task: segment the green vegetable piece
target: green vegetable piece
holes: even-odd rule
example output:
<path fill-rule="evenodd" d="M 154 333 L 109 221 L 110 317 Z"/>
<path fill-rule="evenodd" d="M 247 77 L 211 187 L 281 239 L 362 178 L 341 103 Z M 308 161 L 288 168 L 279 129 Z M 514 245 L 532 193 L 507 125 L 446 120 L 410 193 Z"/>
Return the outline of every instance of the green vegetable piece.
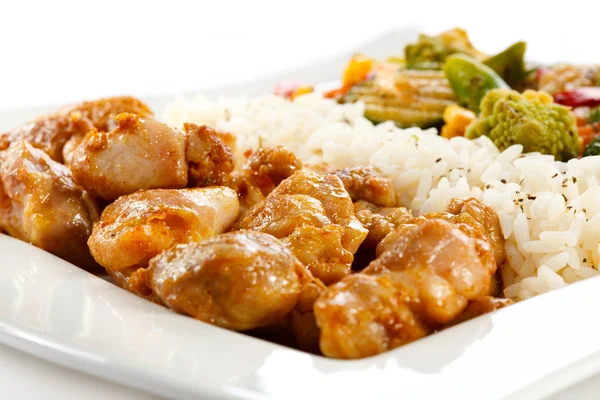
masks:
<path fill-rule="evenodd" d="M 465 54 L 482 60 L 486 56 L 473 47 L 465 30 L 459 28 L 455 28 L 441 33 L 435 36 L 431 36 L 424 34 L 419 35 L 417 42 L 409 44 L 404 48 L 406 64 L 409 69 L 426 70 L 426 69 L 441 70 L 448 56 L 457 53 Z"/>
<path fill-rule="evenodd" d="M 439 125 L 443 122 L 442 118 L 444 110 L 448 105 L 455 104 L 453 93 L 441 71 L 427 71 L 384 68 L 376 72 L 372 78 L 354 85 L 346 94 L 338 100 L 342 103 L 353 103 L 359 101 L 365 102 L 364 116 L 375 124 L 391 120 L 398 126 L 403 128 L 415 126 L 425 128 Z"/>
<path fill-rule="evenodd" d="M 547 93 L 528 90 L 521 94 L 514 90 L 500 89 L 495 89 L 488 92 L 481 101 L 481 115 L 466 128 L 465 136 L 470 139 L 485 136 L 489 137 L 501 151 L 513 145 L 518 144 L 522 145 L 524 152 L 538 152 L 555 156 L 557 160 L 565 161 L 578 156 L 582 141 L 578 134 L 575 117 L 571 110 L 567 107 L 554 103 L 552 97 Z"/>
<path fill-rule="evenodd" d="M 600 122 L 600 107 L 596 107 L 596 108 L 591 109 L 588 117 L 587 120 L 588 123 L 591 124 L 595 123 Z"/>
<path fill-rule="evenodd" d="M 584 157 L 591 156 L 595 156 L 600 155 L 600 136 L 596 136 L 585 148 L 583 154 Z"/>
<path fill-rule="evenodd" d="M 388 121 L 393 121 L 399 128 L 418 127 L 423 128 L 436 127 L 442 125 L 443 122 L 442 115 L 433 111 L 426 111 L 389 107 L 372 104 L 367 104 L 365 108 L 364 116 L 372 122 L 376 124 Z"/>
<path fill-rule="evenodd" d="M 448 58 L 444 66 L 443 71 L 453 90 L 460 105 L 478 113 L 481 100 L 488 91 L 492 89 L 505 88 L 510 88 L 491 68 L 468 56 L 460 54 L 455 54 Z"/>
<path fill-rule="evenodd" d="M 405 47 L 405 56 L 407 67 L 411 69 L 441 69 L 447 56 L 451 54 L 449 50 L 440 39 L 424 34 L 420 34 L 417 43 L 410 44 Z"/>
<path fill-rule="evenodd" d="M 521 41 L 512 45 L 503 51 L 485 60 L 483 63 L 495 71 L 498 75 L 502 77 L 505 82 L 513 88 L 517 88 L 524 80 L 527 74 L 524 58 L 526 47 L 526 43 Z"/>

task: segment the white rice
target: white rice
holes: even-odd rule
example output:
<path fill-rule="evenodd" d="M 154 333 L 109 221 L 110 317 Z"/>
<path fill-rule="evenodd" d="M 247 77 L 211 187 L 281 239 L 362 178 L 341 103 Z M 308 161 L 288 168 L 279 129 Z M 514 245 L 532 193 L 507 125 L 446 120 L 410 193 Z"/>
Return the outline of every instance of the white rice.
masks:
<path fill-rule="evenodd" d="M 180 98 L 166 108 L 165 120 L 173 126 L 181 126 L 185 121 L 209 125 L 220 131 L 237 135 L 236 161 L 243 164 L 245 151 L 263 146 L 282 145 L 293 151 L 307 164 L 325 163 L 334 168 L 370 164 L 378 168 L 393 181 L 400 205 L 410 208 L 416 214 L 444 211 L 451 198 L 469 196 L 481 199 L 498 213 L 506 241 L 507 261 L 502 268 L 506 297 L 524 299 L 597 274 L 600 259 L 600 157 L 589 157 L 556 163 L 552 156 L 536 153 L 522 154 L 522 146 L 516 145 L 500 152 L 486 136 L 472 141 L 460 137 L 447 140 L 436 135 L 436 130 L 400 129 L 389 123 L 374 125 L 363 117 L 364 105 L 360 103 L 340 105 L 317 94 L 302 95 L 292 102 L 273 95 L 267 95 L 251 99 L 240 97 L 212 101 L 202 97 L 191 100 Z"/>

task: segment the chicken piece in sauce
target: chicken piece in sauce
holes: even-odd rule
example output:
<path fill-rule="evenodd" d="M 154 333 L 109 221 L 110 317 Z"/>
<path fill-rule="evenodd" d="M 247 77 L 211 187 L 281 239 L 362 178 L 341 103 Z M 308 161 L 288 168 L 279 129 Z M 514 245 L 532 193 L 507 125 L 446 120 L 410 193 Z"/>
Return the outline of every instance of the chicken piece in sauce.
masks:
<path fill-rule="evenodd" d="M 93 101 L 87 101 L 75 105 L 67 106 L 59 110 L 58 113 L 71 113 L 76 112 L 81 113 L 82 117 L 90 120 L 96 129 L 104 131 L 109 131 L 115 129 L 118 125 L 114 118 L 119 114 L 124 113 L 130 113 L 135 114 L 142 118 L 148 118 L 153 116 L 152 110 L 144 103 L 138 99 L 128 96 L 104 98 Z"/>
<path fill-rule="evenodd" d="M 231 174 L 234 168 L 233 156 L 230 149 L 221 138 L 219 134 L 209 127 L 187 123 L 183 125 L 187 136 L 186 159 L 188 166 L 188 186 L 194 187 L 211 186 L 227 186 L 231 180 Z"/>
<path fill-rule="evenodd" d="M 399 226 L 413 219 L 411 212 L 407 209 L 402 207 L 379 207 L 362 199 L 354 203 L 355 213 L 358 219 L 369 232 L 367 237 L 361 246 L 370 249 L 375 249 L 382 240 Z"/>
<path fill-rule="evenodd" d="M 74 154 L 78 147 L 83 141 L 86 135 L 76 135 L 68 139 L 64 145 L 62 151 L 62 156 L 63 158 L 62 163 L 67 167 L 71 168 L 72 163 Z"/>
<path fill-rule="evenodd" d="M 334 171 L 333 173 L 339 177 L 350 195 L 353 201 L 363 200 L 381 207 L 392 207 L 396 205 L 396 195 L 391 180 L 378 172 L 371 166 L 357 166 Z"/>
<path fill-rule="evenodd" d="M 240 331 L 264 327 L 281 323 L 284 317 L 294 309 L 299 301 L 304 286 L 313 279 L 305 268 L 280 241 L 268 234 L 251 231 L 236 231 L 217 236 L 201 242 L 175 246 L 152 259 L 148 269 L 149 281 L 153 291 L 164 303 L 176 311 L 225 328 Z"/>
<path fill-rule="evenodd" d="M 319 347 L 319 343 L 320 331 L 316 323 L 314 311 L 314 304 L 319 297 L 327 288 L 320 280 L 313 277 L 311 281 L 304 285 L 300 294 L 298 302 L 295 307 L 286 318 L 286 325 L 291 332 L 295 340 L 296 344 L 300 349 L 317 354 L 320 352 Z"/>
<path fill-rule="evenodd" d="M 453 222 L 466 224 L 477 230 L 480 230 L 492 248 L 497 265 L 500 266 L 506 257 L 505 248 L 505 240 L 501 228 L 499 219 L 497 215 L 491 208 L 475 198 L 453 198 L 446 209 L 450 213 L 456 215 Z"/>
<path fill-rule="evenodd" d="M 501 298 L 490 296 L 486 296 L 479 299 L 470 301 L 466 309 L 455 319 L 447 326 L 453 326 L 480 316 L 508 306 L 514 303 L 512 299 Z"/>
<path fill-rule="evenodd" d="M 5 133 L 0 133 L 0 150 L 7 149 L 11 143 L 17 142 L 23 140 L 29 143 L 34 147 L 43 151 L 54 160 L 60 163 L 63 163 L 63 148 L 68 141 L 73 137 L 82 137 L 93 128 L 93 124 L 87 119 L 82 117 L 80 113 L 74 112 L 72 113 L 58 114 L 40 117 L 34 121 L 25 124 Z"/>
<path fill-rule="evenodd" d="M 494 211 L 480 201 L 474 198 L 456 198 L 451 200 L 445 213 L 436 213 L 428 214 L 414 219 L 407 222 L 407 224 L 420 224 L 431 219 L 442 219 L 454 223 L 469 236 L 487 241 L 491 247 L 497 266 L 501 265 L 505 258 L 505 240 L 502 234 L 500 224 L 498 217 Z M 398 228 L 383 239 L 377 248 L 377 255 L 382 254 L 388 247 L 388 245 L 393 243 L 404 235 L 404 231 L 408 226 L 400 226 Z"/>
<path fill-rule="evenodd" d="M 479 299 L 487 295 L 496 266 L 490 246 L 486 241 L 469 236 L 452 223 L 434 218 L 415 225 L 407 225 L 403 235 L 393 243 L 361 273 L 352 275 L 329 287 L 315 304 L 316 321 L 321 330 L 320 347 L 325 355 L 337 358 L 362 358 L 380 353 L 413 341 L 430 333 L 455 319 L 465 310 L 470 301 Z"/>
<path fill-rule="evenodd" d="M 239 213 L 239 205 L 236 194 L 231 189 L 223 187 L 176 189 L 160 189 L 140 191 L 130 195 L 121 197 L 111 204 L 103 211 L 100 221 L 94 225 L 93 231 L 88 243 L 93 256 L 122 287 L 144 296 L 149 294 L 144 276 L 134 275 L 139 268 L 146 267 L 151 258 L 176 244 L 198 242 L 226 231 L 235 221 Z"/>
<path fill-rule="evenodd" d="M 142 117 L 148 117 L 152 115 L 152 111 L 142 102 L 132 97 L 115 97 L 96 100 L 65 107 L 50 115 L 42 116 L 30 122 L 6 132 L 0 134 L 0 150 L 6 149 L 13 142 L 23 140 L 44 151 L 54 160 L 62 163 L 64 159 L 64 146 L 73 138 L 81 138 L 94 127 L 99 130 L 106 131 L 114 128 L 113 118 L 118 114 L 126 112 L 136 114 Z"/>
<path fill-rule="evenodd" d="M 354 254 L 368 233 L 355 216 L 352 202 L 338 177 L 331 174 L 322 175 L 305 171 L 299 171 L 286 179 L 269 194 L 265 200 L 257 204 L 242 215 L 235 229 L 248 229 L 268 233 L 282 240 L 299 260 L 308 267 L 312 274 L 326 284 L 336 282 L 350 273 Z"/>
<path fill-rule="evenodd" d="M 96 196 L 110 201 L 142 189 L 166 188 L 184 188 L 187 183 L 187 166 L 185 162 L 186 140 L 185 134 L 151 118 L 143 119 L 134 114 L 124 113 L 116 117 L 117 127 L 108 133 L 94 129 L 88 133 L 74 152 L 71 167 L 76 181 Z"/>
<path fill-rule="evenodd" d="M 315 313 L 317 324 L 320 328 L 320 348 L 322 353 L 329 357 L 348 359 L 362 358 L 378 354 L 418 339 L 428 334 L 430 330 L 404 300 L 398 288 L 393 285 L 388 276 L 376 276 L 359 273 L 349 276 L 327 289 L 315 304 Z"/>
<path fill-rule="evenodd" d="M 284 180 L 303 168 L 302 162 L 298 159 L 294 153 L 281 146 L 262 148 L 250 154 L 249 158 L 241 171 L 234 174 L 230 187 L 237 191 L 243 209 L 247 209 L 262 201 Z"/>
<path fill-rule="evenodd" d="M 63 165 L 51 159 L 47 154 L 24 141 L 12 143 L 9 149 L 0 153 L 0 227 L 12 236 L 48 251 L 76 265 L 89 270 L 96 270 L 98 266 L 91 255 L 86 242 L 92 231 L 92 223 L 98 220 L 100 212 L 97 205 L 85 191 L 75 183 L 69 170 Z"/>

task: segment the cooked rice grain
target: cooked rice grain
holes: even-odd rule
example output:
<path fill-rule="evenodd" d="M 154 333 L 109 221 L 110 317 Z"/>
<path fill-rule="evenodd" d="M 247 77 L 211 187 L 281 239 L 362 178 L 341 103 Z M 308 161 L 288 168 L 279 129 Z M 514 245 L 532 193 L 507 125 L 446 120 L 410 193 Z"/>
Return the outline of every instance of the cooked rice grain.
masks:
<path fill-rule="evenodd" d="M 498 213 L 506 240 L 507 262 L 501 267 L 506 297 L 524 299 L 597 274 L 600 261 L 600 156 L 571 160 L 567 163 L 554 161 L 554 157 L 537 153 L 522 154 L 522 146 L 516 145 L 500 152 L 488 138 L 482 137 L 472 141 L 459 137 L 448 140 L 436 135 L 435 129 L 423 130 L 417 128 L 399 129 L 392 122 L 375 125 L 363 117 L 364 107 L 362 103 L 340 105 L 317 94 L 299 96 L 293 102 L 271 95 L 249 99 L 242 97 L 212 101 L 202 97 L 191 100 L 179 98 L 166 109 L 165 120 L 176 127 L 188 122 L 211 125 L 218 130 L 235 134 L 237 138 L 235 154 L 238 165 L 244 162 L 244 151 L 264 146 L 282 145 L 293 151 L 307 164 L 316 165 L 325 163 L 334 168 L 370 164 L 378 168 L 391 179 L 398 194 L 398 203 L 418 214 L 443 211 L 452 198 L 470 196 L 481 199 Z"/>

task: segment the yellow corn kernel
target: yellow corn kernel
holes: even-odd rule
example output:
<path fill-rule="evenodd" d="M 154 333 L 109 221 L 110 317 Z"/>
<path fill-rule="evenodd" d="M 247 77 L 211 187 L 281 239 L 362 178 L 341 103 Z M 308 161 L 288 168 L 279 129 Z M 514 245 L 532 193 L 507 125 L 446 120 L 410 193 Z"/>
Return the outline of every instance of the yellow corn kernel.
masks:
<path fill-rule="evenodd" d="M 444 110 L 443 117 L 445 124 L 442 128 L 441 132 L 441 136 L 447 139 L 458 136 L 464 136 L 466 127 L 476 118 L 476 114 L 469 110 L 456 105 L 450 105 Z"/>

